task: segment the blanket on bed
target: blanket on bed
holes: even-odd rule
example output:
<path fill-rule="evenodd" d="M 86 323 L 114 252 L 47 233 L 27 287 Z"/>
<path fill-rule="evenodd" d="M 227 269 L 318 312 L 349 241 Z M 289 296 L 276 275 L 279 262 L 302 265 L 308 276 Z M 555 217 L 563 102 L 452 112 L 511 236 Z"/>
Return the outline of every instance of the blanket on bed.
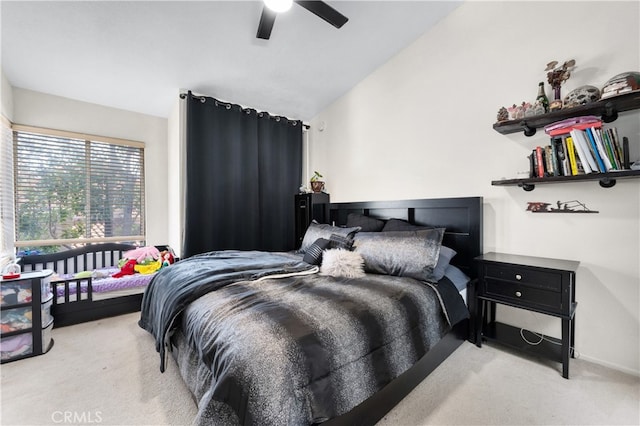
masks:
<path fill-rule="evenodd" d="M 337 278 L 315 274 L 309 276 L 234 283 L 210 293 L 193 302 L 184 312 L 179 329 L 174 336 L 174 352 L 182 375 L 198 403 L 197 425 L 302 425 L 319 423 L 345 413 L 371 396 L 413 365 L 435 345 L 450 328 L 435 287 L 414 279 L 374 274 L 355 279 Z"/>
<path fill-rule="evenodd" d="M 227 250 L 229 251 L 210 252 L 190 257 L 161 270 L 154 276 L 143 296 L 139 325 L 153 335 L 156 341 L 156 349 L 160 354 L 161 363 L 160 369 L 163 373 L 165 366 L 165 349 L 169 341 L 171 329 L 176 318 L 188 304 L 205 294 L 237 281 L 256 280 L 269 276 L 317 272 L 317 267 L 304 262 L 299 255 L 285 253 Z"/>
<path fill-rule="evenodd" d="M 418 361 L 459 320 L 469 314 L 454 285 L 448 279 L 432 284 L 409 278 L 372 274 L 355 280 L 310 274 L 314 270 L 295 254 L 227 251 L 211 253 L 186 260 L 158 273 L 144 295 L 140 324 L 155 336 L 163 371 L 165 346 L 172 333 L 181 374 L 197 400 L 199 409 L 197 424 L 303 424 L 318 423 L 345 413 L 375 393 Z M 273 279 L 289 272 L 307 275 Z"/>

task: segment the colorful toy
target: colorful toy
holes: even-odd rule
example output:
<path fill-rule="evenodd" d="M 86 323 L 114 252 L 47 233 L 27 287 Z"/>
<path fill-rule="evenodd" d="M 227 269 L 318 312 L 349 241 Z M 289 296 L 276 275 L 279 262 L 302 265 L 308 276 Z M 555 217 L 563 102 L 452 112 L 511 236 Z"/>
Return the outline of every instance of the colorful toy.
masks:
<path fill-rule="evenodd" d="M 174 263 L 175 259 L 170 249 L 160 252 L 155 246 L 144 246 L 124 253 L 122 258 L 117 265 L 122 269 L 111 277 L 118 278 L 127 275 L 132 275 L 136 272 L 142 274 L 150 274 L 155 272 L 164 266 Z"/>
<path fill-rule="evenodd" d="M 162 264 L 159 258 L 157 261 L 146 263 L 148 264 L 138 264 L 134 266 L 135 273 L 136 272 L 137 272 L 141 274 L 149 274 L 153 273 L 159 269 L 161 268 Z"/>
<path fill-rule="evenodd" d="M 117 278 L 119 278 L 126 275 L 133 275 L 135 272 L 135 266 L 137 263 L 135 259 L 130 259 L 122 266 L 120 271 L 112 275 L 112 277 Z"/>
<path fill-rule="evenodd" d="M 167 250 L 161 251 L 162 267 L 168 266 L 174 263 L 175 261 L 174 254 Z"/>
<path fill-rule="evenodd" d="M 125 252 L 124 254 L 124 258 L 129 259 L 134 259 L 140 264 L 144 263 L 146 259 L 155 260 L 160 259 L 160 252 L 156 247 L 152 246 L 145 246 Z"/>

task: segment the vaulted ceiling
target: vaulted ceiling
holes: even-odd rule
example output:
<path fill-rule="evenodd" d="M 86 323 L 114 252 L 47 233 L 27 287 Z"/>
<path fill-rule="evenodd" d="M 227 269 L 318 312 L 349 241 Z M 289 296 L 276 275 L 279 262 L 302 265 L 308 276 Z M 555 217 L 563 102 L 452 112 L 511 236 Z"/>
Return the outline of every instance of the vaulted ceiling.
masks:
<path fill-rule="evenodd" d="M 262 9 L 262 1 L 4 1 L 0 3 L 1 22 L 2 65 L 5 75 L 12 86 L 166 118 L 180 90 L 188 90 L 245 106 L 296 119 L 309 120 L 380 66 L 431 28 L 461 3 L 451 1 L 328 1 L 330 5 L 350 19 L 340 30 L 335 28 L 296 4 L 287 12 L 277 16 L 270 40 L 256 39 L 256 32 Z"/>

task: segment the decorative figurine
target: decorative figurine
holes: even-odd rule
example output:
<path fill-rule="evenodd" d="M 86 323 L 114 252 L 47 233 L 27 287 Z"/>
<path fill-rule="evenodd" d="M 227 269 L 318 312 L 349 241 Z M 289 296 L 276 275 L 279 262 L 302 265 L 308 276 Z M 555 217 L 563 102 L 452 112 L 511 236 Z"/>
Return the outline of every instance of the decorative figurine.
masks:
<path fill-rule="evenodd" d="M 597 87 L 589 85 L 585 85 L 577 88 L 573 90 L 566 95 L 564 99 L 564 108 L 571 108 L 577 106 L 586 104 L 598 101 L 600 98 L 600 91 Z"/>
<path fill-rule="evenodd" d="M 546 69 L 548 82 L 554 91 L 554 100 L 550 102 L 549 109 L 551 111 L 558 110 L 563 107 L 563 102 L 561 96 L 561 84 L 570 77 L 572 71 L 575 66 L 575 60 L 572 59 L 568 61 L 565 61 L 562 65 L 557 67 L 558 63 L 556 60 L 548 63 Z"/>
<path fill-rule="evenodd" d="M 551 203 L 539 202 L 527 202 L 528 205 L 526 211 L 537 212 L 547 212 L 547 208 L 550 204 Z"/>
<path fill-rule="evenodd" d="M 524 118 L 526 109 L 531 106 L 530 105 L 529 103 L 522 102 L 522 104 L 520 105 L 513 104 L 511 107 L 507 108 L 507 110 L 509 113 L 509 118 L 513 120 L 518 119 Z"/>
<path fill-rule="evenodd" d="M 540 115 L 545 114 L 547 111 L 543 103 L 539 101 L 535 101 L 537 102 L 531 107 L 527 109 L 525 113 L 525 117 Z"/>
<path fill-rule="evenodd" d="M 628 93 L 635 92 L 640 90 L 640 72 L 624 72 L 613 77 L 607 81 L 603 87 L 601 99 L 603 99 Z"/>
<path fill-rule="evenodd" d="M 498 112 L 497 116 L 497 120 L 498 122 L 505 121 L 509 120 L 509 114 L 508 110 L 504 107 L 501 107 Z"/>
<path fill-rule="evenodd" d="M 527 202 L 528 205 L 526 211 L 530 211 L 533 213 L 598 213 L 598 211 L 591 210 L 587 208 L 585 204 L 577 200 L 573 200 L 564 202 L 558 201 L 556 202 L 557 208 L 548 208 L 552 203 L 538 202 Z"/>

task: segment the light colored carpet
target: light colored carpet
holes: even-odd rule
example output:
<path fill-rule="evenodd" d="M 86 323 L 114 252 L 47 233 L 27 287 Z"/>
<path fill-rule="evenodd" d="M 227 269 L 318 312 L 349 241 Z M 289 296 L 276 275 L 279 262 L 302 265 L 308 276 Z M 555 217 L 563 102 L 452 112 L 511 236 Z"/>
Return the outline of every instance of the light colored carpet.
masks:
<path fill-rule="evenodd" d="M 1 424 L 6 425 L 98 424 L 103 425 L 187 425 L 195 417 L 196 407 L 170 356 L 166 373 L 159 373 L 159 360 L 152 337 L 137 326 L 138 313 L 53 330 L 54 347 L 48 354 L 2 365 L 0 369 L 1 381 Z M 497 346 L 485 345 L 480 349 L 466 342 L 389 414 L 381 421 L 379 425 L 587 425 L 640 424 L 640 379 L 578 359 L 571 361 L 569 381 L 561 377 L 559 364 L 526 357 Z"/>

